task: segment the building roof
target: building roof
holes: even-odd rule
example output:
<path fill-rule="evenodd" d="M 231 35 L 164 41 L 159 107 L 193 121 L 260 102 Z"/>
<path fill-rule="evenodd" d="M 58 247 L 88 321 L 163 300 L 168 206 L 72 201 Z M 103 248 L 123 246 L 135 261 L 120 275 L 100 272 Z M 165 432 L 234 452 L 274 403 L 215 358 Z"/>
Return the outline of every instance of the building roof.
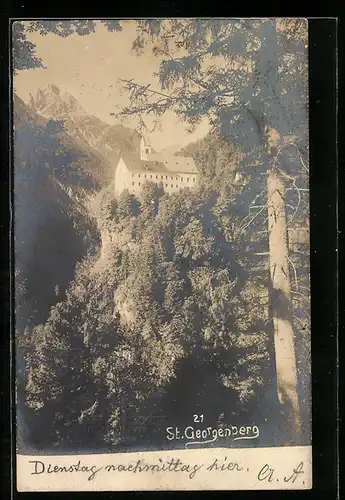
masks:
<path fill-rule="evenodd" d="M 133 173 L 149 172 L 166 174 L 167 175 L 172 173 L 177 174 L 188 174 L 186 173 L 194 174 L 198 173 L 194 160 L 190 157 L 169 156 L 156 154 L 152 154 L 148 155 L 149 160 L 142 160 L 133 154 L 126 153 L 121 156 L 129 171 Z"/>
<path fill-rule="evenodd" d="M 193 157 L 189 157 L 170 155 L 157 153 L 153 153 L 148 155 L 149 160 L 159 161 L 165 165 L 168 170 L 178 173 L 198 173 Z"/>
<path fill-rule="evenodd" d="M 144 172 L 149 171 L 157 173 L 159 172 L 166 173 L 170 173 L 163 163 L 155 161 L 145 161 L 140 159 L 137 155 L 127 153 L 122 155 L 120 159 L 122 159 L 130 172 L 135 173 L 140 173 Z"/>

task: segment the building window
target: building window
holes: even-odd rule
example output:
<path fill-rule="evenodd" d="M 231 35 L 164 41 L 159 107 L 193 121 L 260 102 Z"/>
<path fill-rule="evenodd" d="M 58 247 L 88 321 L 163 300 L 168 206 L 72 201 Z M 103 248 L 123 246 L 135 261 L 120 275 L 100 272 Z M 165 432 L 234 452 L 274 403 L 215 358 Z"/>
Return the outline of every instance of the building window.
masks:
<path fill-rule="evenodd" d="M 166 176 L 166 179 L 168 179 L 168 176 Z"/>
<path fill-rule="evenodd" d="M 147 177 L 145 173 L 144 177 L 146 178 Z"/>
<path fill-rule="evenodd" d="M 139 181 L 138 184 L 139 187 L 141 185 Z"/>
<path fill-rule="evenodd" d="M 158 179 L 158 175 L 156 175 L 156 179 Z"/>
<path fill-rule="evenodd" d="M 166 187 L 168 187 L 168 184 L 166 184 Z"/>
<path fill-rule="evenodd" d="M 163 175 L 162 174 L 161 179 L 163 179 Z"/>
<path fill-rule="evenodd" d="M 150 175 L 151 180 L 152 179 L 152 175 Z"/>
<path fill-rule="evenodd" d="M 134 177 L 134 174 L 132 172 L 132 177 Z"/>
<path fill-rule="evenodd" d="M 173 188 L 173 184 L 171 184 L 171 188 Z"/>
<path fill-rule="evenodd" d="M 189 182 L 189 177 L 187 177 L 187 182 Z"/>
<path fill-rule="evenodd" d="M 176 188 L 178 188 L 178 185 L 176 185 Z"/>
<path fill-rule="evenodd" d="M 173 176 L 171 176 L 171 180 L 173 180 Z"/>
<path fill-rule="evenodd" d="M 176 177 L 176 180 L 178 180 L 178 177 Z"/>
<path fill-rule="evenodd" d="M 135 184 L 135 182 L 132 182 L 133 187 Z"/>
<path fill-rule="evenodd" d="M 183 177 L 181 177 L 181 181 L 183 181 Z"/>
<path fill-rule="evenodd" d="M 138 174 L 139 179 L 140 178 L 140 174 Z"/>
<path fill-rule="evenodd" d="M 195 176 L 193 179 L 193 182 L 195 182 Z"/>

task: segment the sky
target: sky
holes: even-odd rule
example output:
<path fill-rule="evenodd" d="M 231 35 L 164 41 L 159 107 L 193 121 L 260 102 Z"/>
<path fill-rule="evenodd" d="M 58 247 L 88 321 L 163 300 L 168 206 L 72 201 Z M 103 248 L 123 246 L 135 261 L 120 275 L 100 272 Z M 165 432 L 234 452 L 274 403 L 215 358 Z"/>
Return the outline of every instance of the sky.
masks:
<path fill-rule="evenodd" d="M 46 67 L 20 71 L 14 78 L 14 84 L 15 92 L 28 104 L 30 95 L 52 83 L 71 93 L 88 113 L 96 116 L 105 122 L 112 125 L 119 122 L 116 118 L 110 114 L 128 103 L 128 99 L 121 89 L 119 80 L 133 78 L 139 83 L 152 83 L 152 88 L 160 88 L 153 85 L 153 73 L 157 71 L 160 59 L 148 53 L 138 57 L 132 50 L 132 43 L 136 35 L 136 21 L 128 20 L 122 22 L 123 30 L 119 32 L 109 32 L 100 22 L 97 26 L 95 32 L 85 36 L 73 35 L 63 38 L 53 34 L 42 36 L 37 33 L 29 33 L 28 37 L 36 46 L 36 53 Z M 152 133 L 148 137 L 153 147 L 158 150 L 172 146 L 184 146 L 204 136 L 209 130 L 207 119 L 192 133 L 188 132 L 186 124 L 177 119 L 172 112 L 168 112 L 161 119 L 162 131 L 157 130 Z M 127 124 L 133 128 L 136 124 L 132 121 Z"/>

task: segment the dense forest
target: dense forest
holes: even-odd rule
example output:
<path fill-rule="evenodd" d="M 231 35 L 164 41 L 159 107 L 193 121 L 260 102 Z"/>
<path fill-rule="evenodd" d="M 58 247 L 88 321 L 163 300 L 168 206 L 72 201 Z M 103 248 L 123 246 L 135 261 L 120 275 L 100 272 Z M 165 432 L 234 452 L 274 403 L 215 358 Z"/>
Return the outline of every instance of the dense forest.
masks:
<path fill-rule="evenodd" d="M 209 134 L 176 153 L 194 157 L 200 176 L 198 188 L 168 195 L 162 187 L 146 182 L 139 198 L 125 192 L 116 200 L 109 178 L 109 156 L 101 155 L 98 143 L 87 141 L 89 130 L 74 133 L 69 115 L 61 121 L 39 116 L 40 106 L 27 106 L 18 99 L 14 103 L 15 128 L 16 302 L 18 445 L 21 452 L 49 450 L 59 452 L 168 447 L 165 436 L 166 425 L 187 425 L 196 411 L 204 414 L 207 426 L 259 424 L 261 430 L 259 442 L 246 442 L 245 446 L 293 444 L 284 408 L 277 397 L 277 368 L 274 341 L 277 315 L 271 297 L 276 293 L 274 279 L 270 273 L 271 243 L 267 223 L 267 182 L 272 174 L 271 158 L 284 164 L 284 208 L 286 212 L 291 308 L 298 381 L 301 427 L 298 443 L 309 443 L 310 407 L 309 255 L 308 228 L 308 175 L 304 135 L 294 139 L 288 129 L 281 132 L 280 147 L 285 147 L 283 161 L 279 156 L 273 132 L 268 130 L 265 155 L 257 144 L 249 149 L 251 129 L 245 131 L 245 148 L 238 135 L 225 133 L 222 123 L 215 120 Z M 146 92 L 129 82 L 132 104 L 123 114 L 159 111 L 155 105 L 170 107 L 170 102 L 159 104 L 143 98 Z M 120 126 L 106 130 L 111 144 L 126 144 L 135 151 L 138 135 Z M 179 81 L 174 72 L 195 81 L 196 72 L 172 65 L 170 69 L 162 65 L 161 83 L 164 90 Z M 226 75 L 214 69 L 206 75 L 210 83 L 208 103 L 215 83 L 222 87 Z M 185 31 L 179 33 L 188 51 L 194 48 Z M 33 56 L 33 47 L 25 45 L 24 32 L 16 28 L 24 46 Z M 180 90 L 181 107 L 185 106 L 185 82 Z M 147 36 L 147 24 L 142 23 L 142 37 Z M 194 122 L 195 112 L 187 106 L 187 112 Z M 236 69 L 240 87 L 244 75 Z M 104 127 L 90 118 L 86 123 Z M 44 34 L 44 24 L 34 27 Z M 218 114 L 229 112 L 220 106 Z M 40 63 L 34 58 L 33 68 Z"/>

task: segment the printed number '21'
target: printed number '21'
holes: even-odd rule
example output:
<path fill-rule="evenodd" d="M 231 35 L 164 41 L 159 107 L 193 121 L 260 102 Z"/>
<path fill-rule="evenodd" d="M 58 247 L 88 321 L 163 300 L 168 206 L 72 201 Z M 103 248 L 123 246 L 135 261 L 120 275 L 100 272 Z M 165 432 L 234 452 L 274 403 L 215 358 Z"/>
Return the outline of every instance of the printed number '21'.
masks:
<path fill-rule="evenodd" d="M 203 413 L 202 415 L 198 415 L 194 414 L 193 417 L 193 421 L 196 423 L 202 423 L 203 421 Z"/>

